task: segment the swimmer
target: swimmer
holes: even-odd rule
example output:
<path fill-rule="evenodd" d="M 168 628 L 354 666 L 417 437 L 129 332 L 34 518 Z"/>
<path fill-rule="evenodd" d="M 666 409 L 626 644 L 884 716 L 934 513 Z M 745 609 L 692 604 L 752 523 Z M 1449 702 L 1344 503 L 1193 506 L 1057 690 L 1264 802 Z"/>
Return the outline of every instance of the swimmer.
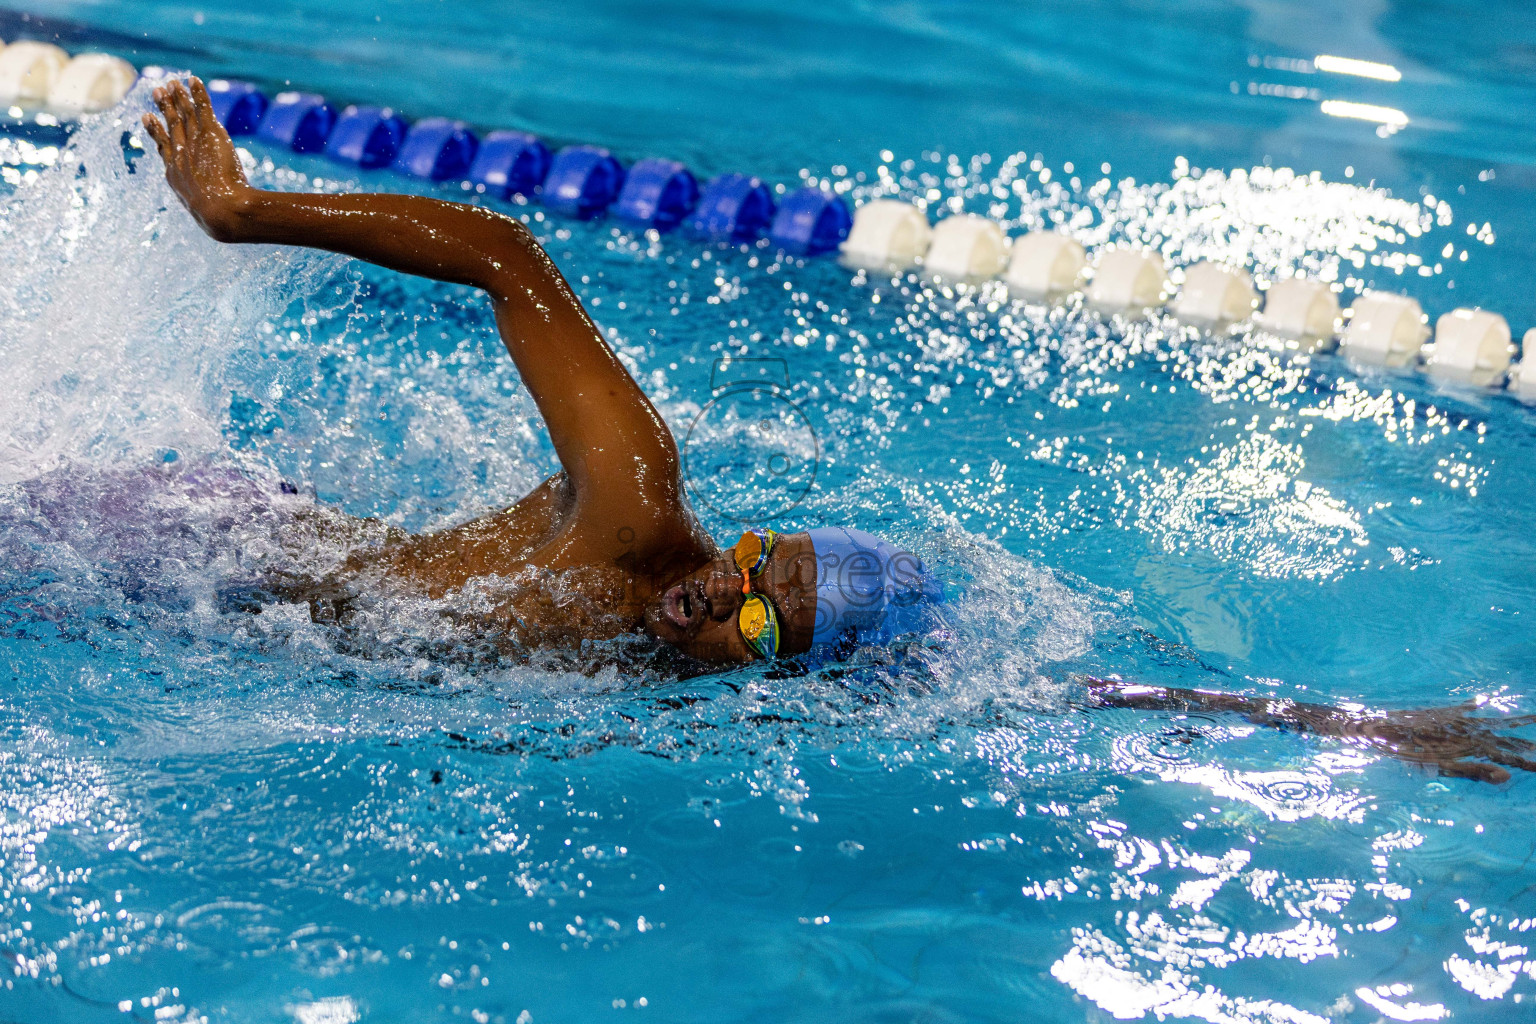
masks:
<path fill-rule="evenodd" d="M 491 210 L 416 196 L 388 194 L 313 195 L 268 192 L 251 187 L 200 80 L 159 87 L 153 97 L 165 121 L 146 114 L 143 122 L 165 163 L 168 183 L 199 225 L 217 241 L 295 245 L 334 251 L 399 271 L 481 288 L 490 295 L 502 338 L 548 428 L 562 469 L 511 507 L 441 532 L 414 536 L 349 516 L 328 524 L 344 537 L 378 542 L 353 554 L 337 575 L 274 588 L 308 603 L 316 619 L 337 618 L 364 585 L 450 599 L 486 580 L 517 580 L 488 615 L 456 617 L 486 631 L 516 634 L 522 644 L 559 646 L 644 632 L 702 662 L 738 664 L 802 654 L 852 639 L 889 640 L 917 621 L 910 613 L 940 599 L 935 583 L 915 555 L 861 531 L 828 527 L 790 534 L 754 527 L 725 551 L 702 529 L 685 495 L 676 443 L 657 411 L 602 337 L 563 277 L 523 224 Z M 1535 744 L 1494 731 L 1536 722 L 1536 716 L 1504 720 L 1468 716 L 1466 707 L 1371 713 L 1288 701 L 1092 679 L 1087 707 L 1238 715 L 1253 723 L 1363 743 L 1449 776 L 1501 783 L 1510 777 L 1504 766 L 1536 772 Z"/>
<path fill-rule="evenodd" d="M 481 288 L 490 296 L 499 332 L 548 430 L 562 469 L 510 507 L 440 532 L 413 536 L 394 531 L 382 544 L 353 554 L 339 573 L 323 581 L 297 581 L 284 595 L 308 600 L 315 615 L 336 614 L 366 585 L 443 600 L 496 580 L 494 607 L 473 619 L 479 628 L 514 636 L 522 646 L 570 646 L 642 631 L 705 663 L 739 663 L 800 654 L 853 637 L 889 635 L 907 610 L 936 595 L 931 580 L 915 555 L 860 531 L 833 528 L 781 533 L 756 527 L 725 551 L 702 529 L 685 493 L 678 448 L 665 422 L 602 336 L 554 263 L 521 222 L 491 210 L 412 195 L 275 193 L 251 187 L 202 83 L 172 81 L 153 93 L 162 118 L 143 116 L 176 196 L 206 233 L 220 242 L 292 245 L 329 250 L 405 273 Z"/>

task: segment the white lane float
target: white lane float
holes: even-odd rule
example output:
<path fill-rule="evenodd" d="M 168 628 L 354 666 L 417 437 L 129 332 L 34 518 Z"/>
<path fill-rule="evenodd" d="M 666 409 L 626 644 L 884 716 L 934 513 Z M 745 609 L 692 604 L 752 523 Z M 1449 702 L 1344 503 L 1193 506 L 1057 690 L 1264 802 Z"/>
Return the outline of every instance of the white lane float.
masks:
<path fill-rule="evenodd" d="M 868 201 L 856 209 L 849 235 L 840 247 L 844 261 L 855 266 L 871 268 L 906 269 L 918 264 L 928 251 L 933 233 L 924 212 L 911 204 L 894 199 L 882 198 Z"/>
<path fill-rule="evenodd" d="M 1250 318 L 1258 304 L 1258 296 L 1251 277 L 1245 270 L 1226 267 L 1210 262 L 1201 262 L 1186 270 L 1184 283 L 1170 309 L 1178 319 L 1214 326 L 1233 323 Z"/>
<path fill-rule="evenodd" d="M 1395 367 L 1412 365 L 1419 356 L 1422 346 L 1429 334 L 1426 317 L 1417 301 L 1411 297 L 1389 292 L 1367 291 L 1355 300 L 1350 319 L 1341 339 L 1341 348 L 1348 355 L 1365 362 Z"/>
<path fill-rule="evenodd" d="M 953 279 L 993 278 L 1002 271 L 1007 261 L 1008 245 L 1001 228 L 989 218 L 970 214 L 958 214 L 940 221 L 933 230 L 933 235 L 924 263 L 927 273 Z"/>
<path fill-rule="evenodd" d="M 1484 387 L 1499 384 L 1506 375 L 1515 352 L 1508 323 L 1503 316 L 1483 310 L 1460 308 L 1440 317 L 1436 324 L 1433 342 L 1424 348 L 1425 372 L 1440 378 L 1463 381 Z"/>
<path fill-rule="evenodd" d="M 44 104 L 55 79 L 69 60 L 68 54 L 58 46 L 30 40 L 22 40 L 10 44 L 0 51 L 0 103 L 11 105 L 40 106 Z"/>
<path fill-rule="evenodd" d="M 1004 277 L 1010 289 L 1033 297 L 1046 297 L 1073 291 L 1080 286 L 1087 262 L 1086 249 L 1074 239 L 1058 232 L 1038 231 L 1020 236 L 1013 241 L 1008 265 Z"/>
<path fill-rule="evenodd" d="M 1304 278 L 1288 278 L 1273 281 L 1267 291 L 1263 309 L 1254 319 L 1261 328 L 1274 334 L 1301 342 L 1308 342 L 1319 348 L 1329 346 L 1341 328 L 1342 318 L 1337 296 L 1330 286 L 1322 282 Z"/>
<path fill-rule="evenodd" d="M 101 53 L 88 53 L 75 56 L 60 70 L 49 88 L 46 101 L 50 111 L 61 116 L 73 117 L 110 109 L 124 98 L 138 77 L 136 69 L 124 59 Z"/>
<path fill-rule="evenodd" d="M 1087 301 L 1099 309 L 1112 312 L 1148 309 L 1161 306 L 1166 299 L 1167 277 L 1161 255 L 1151 251 L 1134 249 L 1110 249 L 1101 254 L 1086 293 Z"/>
<path fill-rule="evenodd" d="M 1522 345 L 1523 349 L 1521 361 L 1513 365 L 1510 370 L 1508 384 L 1510 391 L 1523 401 L 1536 404 L 1536 328 L 1531 328 L 1524 336 Z"/>

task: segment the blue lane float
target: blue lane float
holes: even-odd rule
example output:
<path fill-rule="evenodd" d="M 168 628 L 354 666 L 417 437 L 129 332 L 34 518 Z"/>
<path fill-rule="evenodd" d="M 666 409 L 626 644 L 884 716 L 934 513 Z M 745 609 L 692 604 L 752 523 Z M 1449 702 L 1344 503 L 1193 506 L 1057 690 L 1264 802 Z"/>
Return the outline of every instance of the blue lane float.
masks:
<path fill-rule="evenodd" d="M 612 205 L 621 191 L 625 175 L 623 167 L 606 149 L 590 146 L 570 146 L 562 149 L 555 156 L 540 192 L 541 200 L 546 207 L 559 213 L 582 219 L 594 218 Z"/>
<path fill-rule="evenodd" d="M 614 213 L 625 220 L 665 230 L 675 227 L 697 206 L 700 194 L 696 179 L 681 162 L 660 158 L 648 158 L 636 162 L 629 170 L 613 208 Z"/>
<path fill-rule="evenodd" d="M 369 168 L 391 165 L 400 172 L 434 181 L 462 178 L 497 200 L 513 195 L 536 196 L 551 211 L 583 220 L 599 216 L 610 208 L 621 219 L 663 230 L 682 225 L 695 234 L 745 243 L 766 235 L 788 253 L 810 256 L 835 251 L 850 232 L 853 217 L 842 197 L 815 187 L 800 188 L 776 203 L 771 188 L 756 177 L 728 172 L 702 186 L 682 163 L 662 158 L 643 159 L 628 170 L 603 147 L 571 145 L 554 154 L 534 135 L 516 131 L 493 131 L 482 142 L 463 122 L 439 116 L 408 124 L 388 109 L 354 104 L 339 115 L 317 94 L 284 92 L 270 102 L 254 84 L 237 80 L 215 80 L 207 84 L 216 114 L 232 135 L 253 133 L 301 152 L 324 152 L 334 160 Z"/>
<path fill-rule="evenodd" d="M 769 231 L 769 238 L 781 248 L 793 254 L 812 255 L 835 250 L 847 236 L 852 222 L 851 214 L 842 198 L 824 189 L 808 186 L 786 195 L 780 204 Z"/>
<path fill-rule="evenodd" d="M 513 131 L 493 131 L 483 139 L 468 173 L 468 180 L 485 188 L 486 193 L 502 200 L 513 194 L 529 196 L 543 183 L 550 169 L 552 154 L 543 142 L 531 134 Z"/>
<path fill-rule="evenodd" d="M 319 152 L 323 150 L 336 121 L 336 112 L 321 95 L 296 92 L 283 92 L 274 97 L 261 122 L 257 132 L 260 138 L 287 146 L 299 153 Z"/>
<path fill-rule="evenodd" d="M 464 122 L 440 117 L 419 120 L 410 127 L 396 157 L 394 165 L 398 170 L 416 177 L 437 181 L 463 176 L 472 164 L 478 148 L 478 139 Z"/>
<path fill-rule="evenodd" d="M 704 189 L 695 210 L 685 222 L 687 228 L 698 234 L 740 241 L 757 239 L 768 227 L 774 218 L 775 204 L 770 189 L 758 178 L 730 172 L 713 179 Z"/>
<path fill-rule="evenodd" d="M 231 136 L 249 135 L 256 132 L 269 105 L 267 97 L 252 83 L 234 80 L 215 79 L 206 83 L 212 107 L 216 117 Z"/>
<path fill-rule="evenodd" d="M 394 160 L 407 131 L 406 121 L 388 108 L 351 105 L 342 112 L 331 133 L 325 149 L 326 155 L 335 161 L 353 164 L 365 168 L 376 168 L 386 166 Z"/>

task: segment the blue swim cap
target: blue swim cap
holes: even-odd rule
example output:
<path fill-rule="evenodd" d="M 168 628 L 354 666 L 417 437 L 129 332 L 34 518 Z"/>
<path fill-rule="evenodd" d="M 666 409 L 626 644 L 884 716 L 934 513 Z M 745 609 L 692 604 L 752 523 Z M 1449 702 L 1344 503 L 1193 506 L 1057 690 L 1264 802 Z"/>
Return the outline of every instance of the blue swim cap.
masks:
<path fill-rule="evenodd" d="M 922 607 L 942 601 L 942 588 L 915 554 L 861 530 L 827 527 L 807 530 L 817 563 L 816 610 L 813 645 L 834 641 L 851 632 L 861 642 L 881 643 L 920 627 Z"/>

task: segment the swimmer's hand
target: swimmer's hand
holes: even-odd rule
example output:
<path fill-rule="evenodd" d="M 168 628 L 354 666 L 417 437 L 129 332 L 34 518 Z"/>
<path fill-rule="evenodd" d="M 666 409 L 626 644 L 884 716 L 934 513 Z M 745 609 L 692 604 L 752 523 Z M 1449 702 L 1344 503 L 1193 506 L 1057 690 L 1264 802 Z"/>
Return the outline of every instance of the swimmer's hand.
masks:
<path fill-rule="evenodd" d="M 1536 724 L 1536 716 L 1483 717 L 1469 713 L 1478 710 L 1476 705 L 1378 712 L 1272 698 L 1255 698 L 1222 692 L 1132 684 L 1111 680 L 1086 678 L 1090 696 L 1100 706 L 1159 711 L 1235 714 L 1256 725 L 1337 738 L 1379 750 L 1402 761 L 1434 768 L 1440 775 L 1497 783 L 1509 781 L 1511 767 L 1536 774 L 1536 763 L 1527 756 L 1536 750 L 1536 743 L 1499 731 Z"/>
<path fill-rule="evenodd" d="M 178 79 L 155 90 L 153 97 L 165 123 L 151 114 L 144 114 L 143 125 L 155 142 L 166 167 L 166 179 L 188 211 L 207 234 L 219 241 L 239 241 L 240 214 L 252 191 L 227 131 L 216 119 L 207 91 L 200 79 L 193 76 L 190 89 Z"/>

